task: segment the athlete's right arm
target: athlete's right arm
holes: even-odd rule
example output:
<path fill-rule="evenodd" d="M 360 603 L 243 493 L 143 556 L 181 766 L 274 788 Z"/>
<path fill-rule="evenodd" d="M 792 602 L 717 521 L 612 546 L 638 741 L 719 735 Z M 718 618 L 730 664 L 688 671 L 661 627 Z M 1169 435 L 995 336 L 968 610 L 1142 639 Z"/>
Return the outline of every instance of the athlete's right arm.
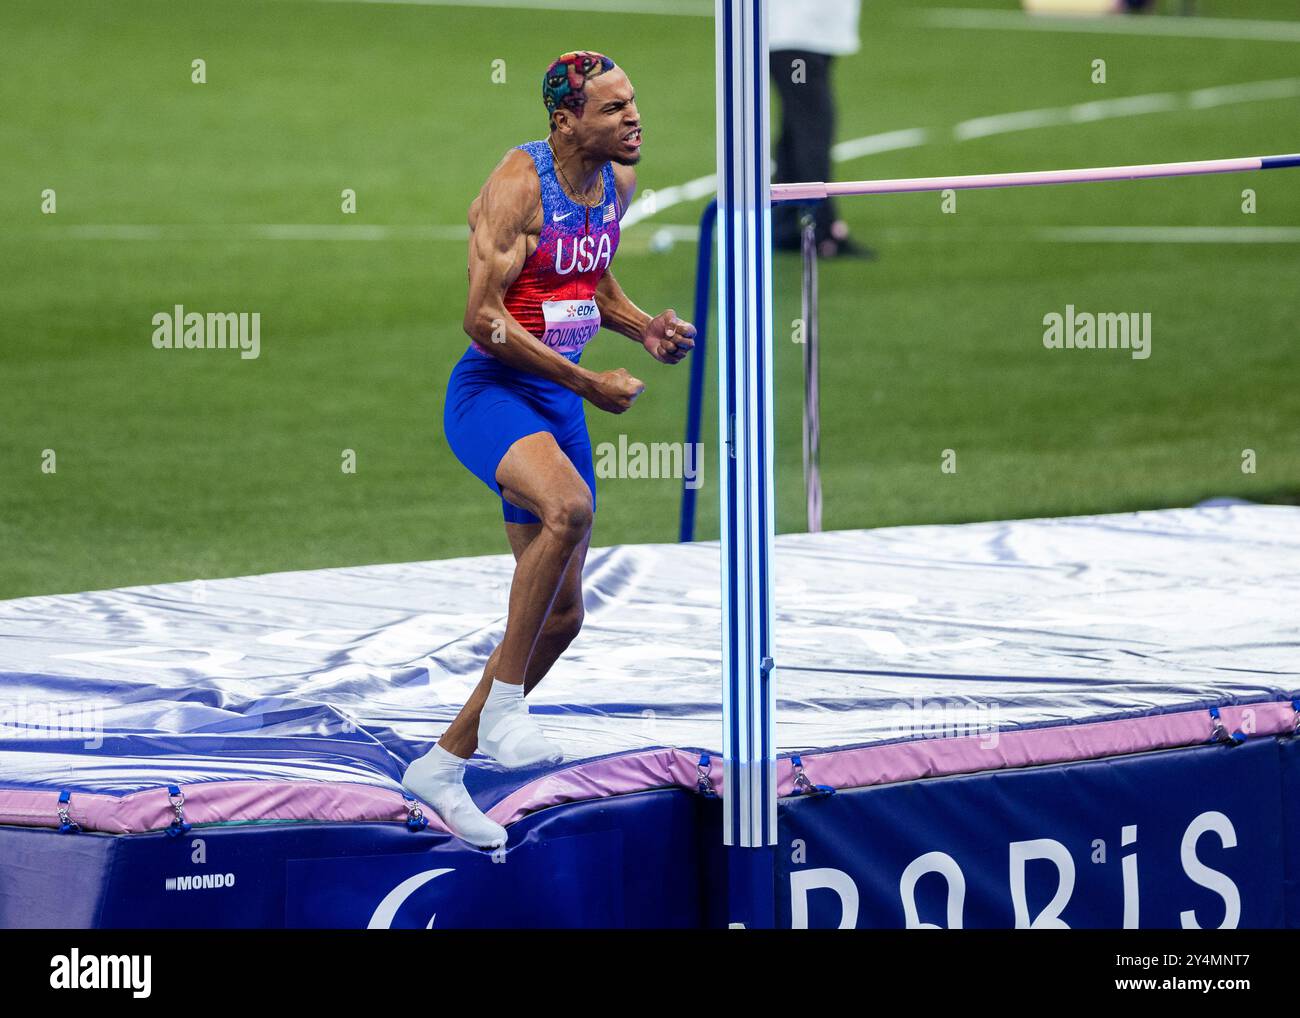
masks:
<path fill-rule="evenodd" d="M 491 174 L 470 210 L 469 287 L 463 330 L 493 356 L 512 367 L 555 381 L 604 409 L 618 414 L 629 408 L 643 387 L 623 369 L 609 372 L 591 372 L 555 352 L 532 335 L 505 308 L 505 294 L 522 269 L 527 256 L 528 225 L 540 216 L 541 203 L 538 180 L 526 153 L 513 149 Z"/>

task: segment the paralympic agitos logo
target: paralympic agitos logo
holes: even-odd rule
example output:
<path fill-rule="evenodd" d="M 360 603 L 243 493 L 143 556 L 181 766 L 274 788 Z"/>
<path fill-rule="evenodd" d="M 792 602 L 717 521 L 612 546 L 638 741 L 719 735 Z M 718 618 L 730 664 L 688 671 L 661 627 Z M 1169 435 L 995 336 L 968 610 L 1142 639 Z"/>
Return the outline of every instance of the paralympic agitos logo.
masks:
<path fill-rule="evenodd" d="M 438 877 L 455 871 L 451 868 L 439 868 L 419 872 L 404 880 L 386 894 L 375 910 L 368 923 L 367 929 L 391 929 L 399 910 L 417 891 Z M 436 912 L 431 915 L 425 928 L 431 929 L 436 919 Z"/>
<path fill-rule="evenodd" d="M 1016 929 L 1069 929 L 1063 915 L 1076 888 L 1076 861 L 1065 844 L 1050 837 L 1008 843 L 1008 891 Z M 906 864 L 897 881 L 905 928 L 956 929 L 964 926 L 967 885 L 965 873 L 952 855 L 942 851 L 928 851 Z M 1220 929 L 1237 928 L 1242 909 L 1240 890 L 1230 876 L 1205 864 L 1197 855 L 1202 839 L 1223 849 L 1237 848 L 1237 833 L 1230 819 L 1219 811 L 1205 811 L 1194 817 L 1182 834 L 1178 853 L 1183 875 L 1191 883 L 1214 893 L 1221 899 L 1223 912 Z M 838 898 L 838 929 L 857 928 L 860 905 L 860 889 L 852 874 L 839 868 L 793 869 L 789 875 L 791 928 L 809 928 L 811 898 L 816 897 L 820 927 L 827 925 L 828 891 Z M 1131 929 L 1141 927 L 1141 902 L 1136 825 L 1124 825 L 1120 831 L 1122 899 L 1109 927 Z M 923 879 L 941 879 L 946 886 L 945 915 L 921 917 L 917 899 L 917 884 Z M 1031 862 L 1039 874 L 1045 866 L 1055 868 L 1054 888 L 1049 888 L 1050 900 L 1044 905 L 1031 905 L 1026 876 Z M 1183 929 L 1203 928 L 1195 908 L 1180 910 L 1179 920 Z M 1106 863 L 1106 844 L 1094 840 L 1089 863 Z M 1044 895 L 1039 884 L 1033 896 L 1040 903 Z"/>

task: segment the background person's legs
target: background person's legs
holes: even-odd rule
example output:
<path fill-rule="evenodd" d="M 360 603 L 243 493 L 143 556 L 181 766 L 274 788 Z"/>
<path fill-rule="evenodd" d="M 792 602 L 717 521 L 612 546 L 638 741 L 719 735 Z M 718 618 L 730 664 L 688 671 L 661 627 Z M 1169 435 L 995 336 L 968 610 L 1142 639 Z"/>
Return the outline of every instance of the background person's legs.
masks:
<path fill-rule="evenodd" d="M 833 58 L 825 54 L 799 50 L 781 50 L 770 53 L 770 72 L 781 102 L 781 131 L 776 148 L 776 182 L 826 181 L 831 179 L 831 149 L 834 133 L 835 115 L 830 76 Z M 801 235 L 800 218 L 805 207 L 784 203 L 773 208 L 773 242 L 778 248 L 799 249 Z M 831 237 L 834 210 L 832 202 L 826 201 L 812 207 L 819 242 Z"/>

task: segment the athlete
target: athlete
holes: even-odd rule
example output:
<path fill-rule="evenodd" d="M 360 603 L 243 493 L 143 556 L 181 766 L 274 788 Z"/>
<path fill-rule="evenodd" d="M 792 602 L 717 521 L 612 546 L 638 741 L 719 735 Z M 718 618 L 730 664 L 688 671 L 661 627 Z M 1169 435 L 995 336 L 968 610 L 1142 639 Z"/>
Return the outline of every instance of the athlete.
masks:
<path fill-rule="evenodd" d="M 507 152 L 469 208 L 469 288 L 464 328 L 472 342 L 451 374 L 445 402 L 444 432 L 455 457 L 501 498 L 507 537 L 516 559 L 504 636 L 487 661 L 480 684 L 432 751 L 408 765 L 402 784 L 434 809 L 455 835 L 480 848 L 503 846 L 507 832 L 476 808 L 462 782 L 467 761 L 478 748 L 509 769 L 561 762 L 563 755 L 528 712 L 524 699 L 578 634 L 583 620 L 582 574 L 595 508 L 595 477 L 583 401 L 617 415 L 629 410 L 645 385 L 623 368 L 597 373 L 580 366 L 581 350 L 602 326 L 625 335 L 662 363 L 677 364 L 692 348 L 695 329 L 670 309 L 652 317 L 630 301 L 609 270 L 619 242 L 620 221 L 634 193 L 643 132 L 633 89 L 624 71 L 602 53 L 580 51 L 564 54 L 547 69 L 542 88 L 550 135 Z"/>

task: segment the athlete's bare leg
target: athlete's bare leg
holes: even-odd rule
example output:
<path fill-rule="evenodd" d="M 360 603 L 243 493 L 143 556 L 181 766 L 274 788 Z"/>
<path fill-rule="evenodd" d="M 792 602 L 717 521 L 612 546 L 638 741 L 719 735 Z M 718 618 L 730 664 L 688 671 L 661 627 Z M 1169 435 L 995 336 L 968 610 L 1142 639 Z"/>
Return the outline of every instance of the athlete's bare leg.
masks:
<path fill-rule="evenodd" d="M 503 643 L 491 654 L 479 686 L 433 750 L 410 763 L 403 776 L 403 785 L 427 802 L 457 836 L 481 848 L 496 848 L 506 843 L 506 830 L 479 810 L 462 783 L 466 762 L 482 740 L 484 750 L 509 767 L 563 758 L 529 718 L 523 702 L 524 684 L 535 685 L 573 639 L 582 620 L 581 574 L 592 520 L 592 497 L 584 480 L 548 433 L 538 433 L 518 440 L 503 458 L 496 476 L 505 497 L 539 517 L 541 524 L 506 527 L 517 560 Z"/>
<path fill-rule="evenodd" d="M 585 538 L 574 551 L 529 660 L 524 679 L 525 694 L 533 689 L 545 676 L 555 662 L 577 636 L 583 621 L 582 573 L 589 541 Z M 470 758 L 478 747 L 477 730 L 479 715 L 493 680 L 499 674 L 500 644 L 489 657 L 479 684 L 458 715 L 439 741 L 440 746 L 459 757 Z M 506 531 L 517 562 L 543 530 L 543 524 L 507 524 Z"/>
<path fill-rule="evenodd" d="M 517 440 L 502 458 L 495 475 L 504 498 L 540 518 L 540 527 L 518 554 L 510 595 L 505 634 L 475 694 L 468 713 L 477 713 L 477 747 L 508 768 L 520 768 L 563 759 L 559 748 L 547 739 L 524 705 L 524 680 L 545 624 L 575 552 L 587 542 L 592 520 L 592 492 L 550 433 L 538 432 Z M 468 743 L 468 715 L 450 736 L 463 754 Z M 446 735 L 439 745 L 450 753 Z"/>
<path fill-rule="evenodd" d="M 502 640 L 495 678 L 511 683 L 523 683 L 528 662 L 574 552 L 587 541 L 592 522 L 592 494 L 580 474 L 549 433 L 537 433 L 514 442 L 497 469 L 497 480 L 507 501 L 536 515 L 541 521 L 539 530 L 518 558 L 510 594 L 506 632 Z"/>

